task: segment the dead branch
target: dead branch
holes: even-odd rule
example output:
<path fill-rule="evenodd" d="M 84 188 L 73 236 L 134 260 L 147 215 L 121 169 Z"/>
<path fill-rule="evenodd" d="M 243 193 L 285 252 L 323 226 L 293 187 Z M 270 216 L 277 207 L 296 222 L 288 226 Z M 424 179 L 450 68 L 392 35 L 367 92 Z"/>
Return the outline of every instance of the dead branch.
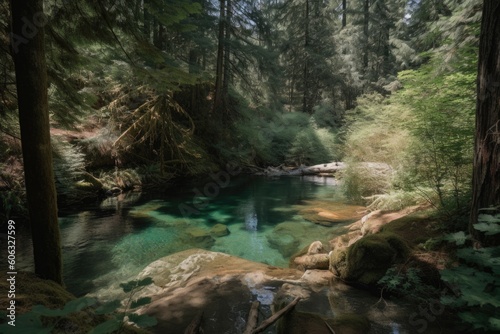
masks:
<path fill-rule="evenodd" d="M 249 314 L 247 322 L 247 325 L 243 334 L 251 334 L 257 325 L 258 317 L 258 310 L 260 303 L 260 302 L 256 300 L 252 304 Z"/>
<path fill-rule="evenodd" d="M 184 332 L 184 334 L 194 334 L 199 333 L 200 326 L 203 314 L 203 311 L 199 312 L 189 325 Z"/>
<path fill-rule="evenodd" d="M 261 323 L 262 324 L 250 333 L 254 334 L 263 332 L 264 330 L 275 322 L 280 318 L 287 313 L 299 302 L 300 298 L 301 297 L 296 297 L 292 302 L 269 318 Z"/>

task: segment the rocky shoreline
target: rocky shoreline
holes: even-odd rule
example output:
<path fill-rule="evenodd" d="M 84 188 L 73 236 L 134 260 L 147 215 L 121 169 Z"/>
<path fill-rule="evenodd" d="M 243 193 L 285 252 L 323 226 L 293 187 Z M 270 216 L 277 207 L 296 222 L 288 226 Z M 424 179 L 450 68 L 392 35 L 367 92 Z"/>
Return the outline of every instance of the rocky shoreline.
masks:
<path fill-rule="evenodd" d="M 152 263 L 139 274 L 138 279 L 151 278 L 154 283 L 141 290 L 137 298 L 149 298 L 152 302 L 133 311 L 139 314 L 145 314 L 156 317 L 158 324 L 153 329 L 153 333 L 182 332 L 196 320 L 205 333 L 244 333 L 251 304 L 258 301 L 260 305 L 260 323 L 299 297 L 298 303 L 288 315 L 282 317 L 267 333 L 366 333 L 370 332 L 385 333 L 395 324 L 404 332 L 412 332 L 403 330 L 408 324 L 408 311 L 397 302 L 385 301 L 382 309 L 374 308 L 378 297 L 352 286 L 376 289 L 377 283 L 391 266 L 418 260 L 412 254 L 412 243 L 388 228 L 389 223 L 402 220 L 423 209 L 419 206 L 396 212 L 373 212 L 364 216 L 348 227 L 345 234 L 332 240 L 327 244 L 316 241 L 293 257 L 291 268 L 280 268 L 246 260 L 222 253 L 196 249 L 192 249 L 167 256 Z M 352 307 L 351 303 L 360 303 L 349 299 L 349 294 L 363 296 L 359 298 L 373 301 L 371 306 L 359 305 Z M 388 311 L 391 315 L 389 318 L 385 315 Z"/>

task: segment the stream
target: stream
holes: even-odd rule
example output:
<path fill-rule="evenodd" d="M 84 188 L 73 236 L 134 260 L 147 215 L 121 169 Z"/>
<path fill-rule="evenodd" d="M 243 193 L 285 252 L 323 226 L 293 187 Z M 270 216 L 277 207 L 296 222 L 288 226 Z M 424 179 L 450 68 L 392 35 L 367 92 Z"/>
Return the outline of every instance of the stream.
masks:
<path fill-rule="evenodd" d="M 316 240 L 326 243 L 331 239 L 346 232 L 343 228 L 352 220 L 327 226 L 311 223 L 299 213 L 308 206 L 327 203 L 330 208 L 340 208 L 345 214 L 351 206 L 344 199 L 335 179 L 315 176 L 268 178 L 243 175 L 220 187 L 210 181 L 173 187 L 162 195 L 153 195 L 130 193 L 107 199 L 101 203 L 81 207 L 76 211 L 60 212 L 60 221 L 64 268 L 64 279 L 67 289 L 78 297 L 89 293 L 98 296 L 108 296 L 110 288 L 120 282 L 130 281 L 150 263 L 165 256 L 191 248 L 201 248 L 225 253 L 246 259 L 279 267 L 288 267 L 289 257 Z M 341 308 L 353 312 L 365 314 L 373 313 L 377 319 L 370 333 L 416 333 L 408 324 L 408 314 L 412 313 L 415 306 L 399 303 L 381 307 L 377 297 L 338 282 L 327 294 L 336 294 Z M 18 253 L 19 269 L 31 269 L 31 249 L 29 237 L 20 238 Z M 211 236 L 211 229 L 218 224 L 226 225 L 229 235 Z M 352 205 L 353 215 L 359 214 L 359 207 Z"/>

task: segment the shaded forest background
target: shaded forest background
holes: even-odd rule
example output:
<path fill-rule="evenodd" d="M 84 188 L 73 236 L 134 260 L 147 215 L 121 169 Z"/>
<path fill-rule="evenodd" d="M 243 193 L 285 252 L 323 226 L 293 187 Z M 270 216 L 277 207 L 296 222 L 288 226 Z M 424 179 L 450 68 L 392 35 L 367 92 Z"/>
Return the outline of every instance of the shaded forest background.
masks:
<path fill-rule="evenodd" d="M 271 165 L 297 165 L 343 160 L 352 164 L 346 175 L 346 191 L 354 199 L 370 198 L 379 207 L 405 206 L 419 194 L 440 205 L 449 204 L 459 208 L 468 199 L 472 159 L 476 64 L 481 11 L 480 1 L 406 1 L 401 0 L 301 1 L 225 1 L 150 0 L 129 2 L 100 0 L 96 1 L 45 1 L 46 51 L 49 81 L 49 104 L 57 190 L 60 201 L 72 201 L 95 191 L 163 184 L 173 178 L 205 175 L 229 162 L 255 169 Z M 8 216 L 23 210 L 23 188 L 14 69 L 11 54 L 8 17 L 2 16 L 0 162 L 3 212 Z M 365 161 L 388 163 L 393 172 L 380 174 L 357 168 L 356 164 Z M 8 13 L 8 1 L 2 1 L 2 12 Z"/>

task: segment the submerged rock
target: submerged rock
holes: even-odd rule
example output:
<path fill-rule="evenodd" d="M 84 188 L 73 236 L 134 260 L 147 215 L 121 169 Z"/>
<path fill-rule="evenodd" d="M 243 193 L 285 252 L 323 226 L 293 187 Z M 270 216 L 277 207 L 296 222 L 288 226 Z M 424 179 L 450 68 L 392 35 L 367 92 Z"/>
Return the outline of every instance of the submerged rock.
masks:
<path fill-rule="evenodd" d="M 216 224 L 211 228 L 210 233 L 213 236 L 217 237 L 221 237 L 229 235 L 229 230 L 227 226 L 223 224 Z"/>
<path fill-rule="evenodd" d="M 186 230 L 189 240 L 189 242 L 198 245 L 204 245 L 208 247 L 208 246 L 213 245 L 214 241 L 213 237 L 211 235 L 210 231 L 208 231 L 204 229 L 196 227 L 193 227 Z"/>
<path fill-rule="evenodd" d="M 299 240 L 290 234 L 274 234 L 274 233 L 267 236 L 267 240 L 271 248 L 277 249 L 283 256 L 284 258 L 288 258 L 297 252 L 298 248 L 300 244 L 300 240 Z"/>
<path fill-rule="evenodd" d="M 299 213 L 304 219 L 316 224 L 327 226 L 332 226 L 339 223 L 346 223 L 353 222 L 362 217 L 366 209 L 365 207 L 340 203 L 336 202 L 320 200 L 308 201 L 304 201 L 304 204 L 297 206 Z"/>

